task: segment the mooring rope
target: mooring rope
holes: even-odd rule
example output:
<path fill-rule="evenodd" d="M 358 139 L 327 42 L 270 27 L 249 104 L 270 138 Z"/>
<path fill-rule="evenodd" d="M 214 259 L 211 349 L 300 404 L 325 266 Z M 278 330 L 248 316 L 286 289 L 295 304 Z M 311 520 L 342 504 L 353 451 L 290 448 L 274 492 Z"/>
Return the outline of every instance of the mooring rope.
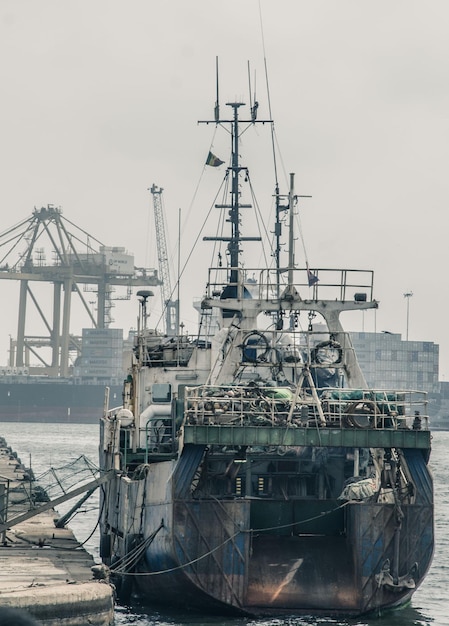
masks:
<path fill-rule="evenodd" d="M 311 522 L 317 519 L 321 519 L 348 505 L 349 500 L 331 510 L 323 512 L 318 515 L 299 521 L 286 524 L 266 528 L 237 530 L 234 534 L 230 536 L 217 546 L 200 556 L 187 562 L 174 567 L 152 572 L 141 572 L 119 571 L 117 567 L 111 568 L 111 572 L 126 576 L 154 576 L 181 570 L 194 564 L 208 557 L 215 552 L 219 550 L 228 543 L 233 540 L 240 534 L 252 534 L 265 531 L 281 529 L 303 524 Z M 146 547 L 146 543 L 150 544 L 163 525 L 161 524 L 159 528 L 133 550 L 138 550 L 143 553 Z M 119 561 L 126 561 L 127 557 L 134 551 L 131 551 Z M 134 561 L 135 566 L 138 561 Z"/>

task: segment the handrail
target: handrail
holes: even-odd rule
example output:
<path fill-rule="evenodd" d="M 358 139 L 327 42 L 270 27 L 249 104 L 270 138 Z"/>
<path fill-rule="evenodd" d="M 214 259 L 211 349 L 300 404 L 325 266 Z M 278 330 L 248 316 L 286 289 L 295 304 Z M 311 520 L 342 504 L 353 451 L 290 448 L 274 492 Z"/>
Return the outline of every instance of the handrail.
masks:
<path fill-rule="evenodd" d="M 428 429 L 427 400 L 427 392 L 411 390 L 398 391 L 367 389 L 316 388 L 316 396 L 304 387 L 295 392 L 289 387 L 226 385 L 219 386 L 203 385 L 185 389 L 185 424 L 242 426 L 255 425 L 271 426 L 290 425 L 294 427 L 321 426 L 330 426 L 338 428 L 353 428 L 392 429 L 411 428 L 416 430 Z"/>
<path fill-rule="evenodd" d="M 296 268 L 292 270 L 293 282 L 292 287 L 299 291 L 309 290 L 310 286 L 309 281 L 310 271 L 319 280 L 314 283 L 312 290 L 314 300 L 321 298 L 324 291 L 325 299 L 344 301 L 352 300 L 355 295 L 351 290 L 366 290 L 366 302 L 374 301 L 373 295 L 374 283 L 374 272 L 370 270 L 325 268 Z M 277 296 L 277 282 L 279 273 L 277 269 L 213 267 L 209 269 L 209 279 L 206 292 L 207 299 L 221 295 L 223 286 L 232 286 L 244 288 L 255 298 L 269 300 Z M 238 282 L 229 282 L 229 275 L 234 275 L 238 277 Z"/>

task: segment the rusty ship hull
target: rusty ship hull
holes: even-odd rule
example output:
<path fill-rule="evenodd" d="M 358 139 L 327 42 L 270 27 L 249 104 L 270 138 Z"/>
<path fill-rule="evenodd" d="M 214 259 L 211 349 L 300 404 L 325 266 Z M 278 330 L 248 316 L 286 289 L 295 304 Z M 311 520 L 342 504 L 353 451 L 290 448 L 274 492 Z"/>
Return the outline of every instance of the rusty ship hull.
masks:
<path fill-rule="evenodd" d="M 247 169 L 240 164 L 240 135 L 258 122 L 255 109 L 245 120 L 241 102 L 230 102 L 231 114 L 220 123 L 230 128 L 231 158 L 224 178 L 227 189 L 217 235 L 205 239 L 227 247 L 208 271 L 203 298 L 196 307 L 200 317 L 197 332 L 190 336 L 180 323 L 172 336 L 148 325 L 152 292 L 139 292 L 139 320 L 130 369 L 123 390 L 123 406 L 111 408 L 107 397 L 100 423 L 100 468 L 116 473 L 101 492 L 101 555 L 115 582 L 120 602 L 128 603 L 136 595 L 141 602 L 249 615 L 303 614 L 356 616 L 390 609 L 408 602 L 428 571 L 433 553 L 433 486 L 429 463 L 431 444 L 427 394 L 421 390 L 372 389 L 366 383 L 350 336 L 340 320 L 347 312 L 376 310 L 372 270 L 320 268 L 294 262 L 294 215 L 300 198 L 295 192 L 292 173 L 288 193 L 281 195 L 276 184 L 276 222 L 273 230 L 266 226 L 259 237 L 242 237 L 243 217 L 251 205 L 242 203 L 244 186 L 252 184 Z M 257 243 L 269 230 L 275 234 L 276 248 L 262 258 L 276 260 L 254 268 L 240 257 L 248 242 Z M 288 221 L 288 258 L 281 260 L 281 233 Z M 223 236 L 220 226 L 230 222 L 230 236 Z M 258 213 L 250 226 L 260 223 Z"/>
<path fill-rule="evenodd" d="M 401 507 L 401 525 L 398 530 L 398 510 L 395 504 L 382 504 L 374 502 L 351 502 L 342 507 L 340 500 L 300 498 L 240 497 L 230 493 L 227 498 L 198 500 L 178 491 L 178 473 L 183 472 L 182 483 L 187 492 L 186 467 L 190 468 L 193 477 L 198 470 L 193 459 L 203 458 L 204 446 L 187 446 L 177 468 L 169 461 L 161 462 L 165 467 L 158 478 L 157 468 L 149 477 L 126 496 L 133 502 L 146 501 L 145 508 L 151 511 L 143 536 L 131 534 L 125 539 L 128 551 L 144 538 L 153 537 L 133 572 L 136 592 L 145 602 L 196 609 L 257 615 L 292 613 L 354 616 L 395 607 L 408 602 L 429 568 L 433 553 L 433 524 L 432 479 L 423 455 L 414 461 L 422 483 L 419 497 L 414 503 Z M 173 497 L 162 503 L 154 484 L 162 484 L 171 473 L 175 476 L 170 487 Z M 119 588 L 126 588 L 127 577 L 118 574 Z M 396 577 L 389 566 L 394 563 L 400 564 Z M 256 466 L 260 462 L 254 457 L 250 463 Z M 156 497 L 154 503 L 150 500 L 152 491 Z M 119 530 L 110 527 L 109 532 Z"/>

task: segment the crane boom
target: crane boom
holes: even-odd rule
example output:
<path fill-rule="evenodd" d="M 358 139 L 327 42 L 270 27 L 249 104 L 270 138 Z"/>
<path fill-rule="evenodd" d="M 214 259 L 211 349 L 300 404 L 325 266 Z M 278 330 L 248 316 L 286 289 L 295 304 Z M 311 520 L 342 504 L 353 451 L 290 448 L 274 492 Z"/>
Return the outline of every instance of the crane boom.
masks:
<path fill-rule="evenodd" d="M 153 201 L 158 259 L 159 275 L 163 308 L 165 313 L 165 331 L 167 335 L 172 336 L 176 335 L 178 331 L 179 317 L 179 302 L 172 300 L 172 290 L 171 285 L 168 254 L 165 233 L 164 214 L 162 198 L 163 189 L 153 184 L 150 190 L 153 197 Z"/>

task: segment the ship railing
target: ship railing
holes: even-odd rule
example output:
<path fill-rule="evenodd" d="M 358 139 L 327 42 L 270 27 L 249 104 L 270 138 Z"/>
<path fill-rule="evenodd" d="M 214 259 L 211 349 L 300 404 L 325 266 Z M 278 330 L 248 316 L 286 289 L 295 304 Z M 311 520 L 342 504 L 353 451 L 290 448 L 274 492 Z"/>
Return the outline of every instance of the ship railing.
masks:
<path fill-rule="evenodd" d="M 185 425 L 265 426 L 350 428 L 377 429 L 409 429 L 420 430 L 429 428 L 426 392 L 410 390 L 398 391 L 364 389 L 316 388 L 316 394 L 305 388 L 295 392 L 290 387 L 263 387 L 256 385 L 229 385 L 215 386 L 204 385 L 185 389 Z"/>
<path fill-rule="evenodd" d="M 149 457 L 152 455 L 160 453 L 169 453 L 174 451 L 174 436 L 173 417 L 170 415 L 167 416 L 157 415 L 148 419 L 145 424 L 145 463 L 148 463 Z"/>
<path fill-rule="evenodd" d="M 136 345 L 134 351 L 136 359 L 141 362 L 143 366 L 155 367 L 164 365 L 171 366 L 187 365 L 195 347 L 206 347 L 204 341 L 200 342 L 197 337 L 184 335 L 174 338 L 170 338 L 153 334 L 147 336 L 143 335 L 139 337 Z"/>
<path fill-rule="evenodd" d="M 221 298 L 225 297 L 240 298 L 253 298 L 270 301 L 277 298 L 282 298 L 287 289 L 287 276 L 293 281 L 289 288 L 294 288 L 296 292 L 310 300 L 336 300 L 344 302 L 356 300 L 363 302 L 374 302 L 373 293 L 374 272 L 370 270 L 323 268 L 296 268 L 292 270 L 282 267 L 280 271 L 274 269 L 248 268 L 231 268 L 215 267 L 209 269 L 209 277 L 206 292 L 206 298 Z M 238 277 L 236 282 L 230 283 L 229 278 L 230 274 Z"/>

